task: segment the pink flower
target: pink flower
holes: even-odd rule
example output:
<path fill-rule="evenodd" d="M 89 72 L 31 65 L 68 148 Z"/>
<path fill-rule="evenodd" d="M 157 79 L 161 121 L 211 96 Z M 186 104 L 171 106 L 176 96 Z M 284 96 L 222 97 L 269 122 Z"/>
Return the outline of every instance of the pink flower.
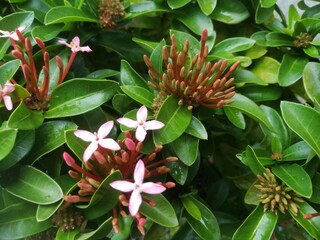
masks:
<path fill-rule="evenodd" d="M 134 174 L 134 183 L 124 180 L 120 180 L 114 181 L 110 183 L 110 186 L 120 191 L 125 192 L 131 192 L 132 190 L 131 196 L 129 200 L 129 211 L 131 215 L 131 216 L 135 216 L 139 210 L 142 200 L 141 192 L 147 193 L 150 194 L 159 194 L 166 190 L 166 188 L 162 185 L 151 182 L 149 182 L 143 183 L 145 172 L 145 168 L 143 160 L 139 160 L 136 165 L 135 167 Z"/>
<path fill-rule="evenodd" d="M 113 121 L 108 121 L 99 128 L 98 133 L 94 132 L 94 133 L 84 130 L 76 130 L 74 133 L 76 136 L 87 142 L 91 142 L 91 144 L 87 147 L 85 151 L 84 150 L 83 159 L 84 161 L 88 161 L 92 155 L 98 148 L 99 145 L 104 148 L 112 150 L 120 150 L 120 147 L 116 141 L 110 138 L 106 138 L 106 137 L 110 132 L 112 129 L 114 124 Z"/>
<path fill-rule="evenodd" d="M 117 119 L 118 122 L 130 128 L 134 128 L 136 129 L 136 133 L 135 135 L 137 140 L 141 142 L 143 142 L 145 138 L 147 133 L 145 132 L 148 130 L 154 130 L 162 128 L 165 125 L 161 122 L 156 120 L 146 121 L 147 119 L 148 112 L 146 106 L 141 106 L 136 115 L 137 121 L 127 118 L 121 118 Z"/>
<path fill-rule="evenodd" d="M 19 39 L 17 33 L 16 35 L 16 31 L 12 31 L 12 32 L 0 30 L 0 33 L 3 35 L 0 35 L 0 38 L 7 37 L 14 39 L 16 41 L 20 40 Z M 24 26 L 22 26 L 18 28 L 16 29 L 21 32 L 27 27 Z"/>
<path fill-rule="evenodd" d="M 89 46 L 80 47 L 80 40 L 78 36 L 74 37 L 70 44 L 65 41 L 61 40 L 58 40 L 58 42 L 69 47 L 73 53 L 77 53 L 79 51 L 86 52 L 90 52 L 92 51 Z"/>
<path fill-rule="evenodd" d="M 5 108 L 6 106 L 7 110 L 12 110 L 13 106 L 11 98 L 9 95 L 9 94 L 15 90 L 15 89 L 14 85 L 9 82 L 7 82 L 4 87 L 3 89 L 1 85 L 0 86 L 0 103 L 3 99 L 4 100 Z"/>

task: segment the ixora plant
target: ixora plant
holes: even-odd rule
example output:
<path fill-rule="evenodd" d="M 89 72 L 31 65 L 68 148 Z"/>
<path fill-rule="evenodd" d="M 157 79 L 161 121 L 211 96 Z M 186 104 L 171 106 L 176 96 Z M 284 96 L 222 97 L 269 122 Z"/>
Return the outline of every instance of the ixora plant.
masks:
<path fill-rule="evenodd" d="M 6 0 L 0 7 L 0 239 L 64 239 L 68 240 L 103 239 L 214 239 L 251 240 L 320 239 L 320 80 L 319 1 L 309 1 L 245 0 L 216 1 L 212 0 L 156 0 L 152 1 L 134 0 Z"/>

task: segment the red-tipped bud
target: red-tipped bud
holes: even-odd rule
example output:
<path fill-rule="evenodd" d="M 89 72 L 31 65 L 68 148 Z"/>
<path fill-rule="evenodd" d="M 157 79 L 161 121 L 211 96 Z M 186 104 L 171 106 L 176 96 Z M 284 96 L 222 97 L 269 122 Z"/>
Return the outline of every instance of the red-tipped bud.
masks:
<path fill-rule="evenodd" d="M 128 150 L 133 151 L 135 150 L 136 146 L 136 145 L 132 139 L 130 138 L 125 138 L 124 142 Z"/>
<path fill-rule="evenodd" d="M 165 182 L 165 187 L 168 188 L 172 188 L 176 186 L 177 185 L 173 182 L 167 182 L 166 184 Z"/>
<path fill-rule="evenodd" d="M 70 156 L 72 155 L 70 155 L 66 152 L 64 152 L 63 155 L 63 157 L 65 161 L 68 166 L 73 167 L 75 164 L 75 160 Z"/>

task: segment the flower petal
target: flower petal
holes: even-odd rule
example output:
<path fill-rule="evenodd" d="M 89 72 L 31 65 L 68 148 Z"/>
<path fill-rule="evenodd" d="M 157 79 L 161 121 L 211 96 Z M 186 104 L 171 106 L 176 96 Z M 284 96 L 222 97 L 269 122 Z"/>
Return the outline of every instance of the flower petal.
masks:
<path fill-rule="evenodd" d="M 145 182 L 147 183 L 143 183 L 140 187 L 140 191 L 143 192 L 150 194 L 158 194 L 164 192 L 166 189 L 167 188 L 162 185 L 151 182 Z"/>
<path fill-rule="evenodd" d="M 136 165 L 135 167 L 134 174 L 134 180 L 137 185 L 141 185 L 143 183 L 145 172 L 145 166 L 143 161 L 141 160 L 139 160 Z"/>
<path fill-rule="evenodd" d="M 134 183 L 128 181 L 122 180 L 116 180 L 118 181 L 114 181 L 110 183 L 110 186 L 113 188 L 123 192 L 130 192 L 134 190 L 134 185 L 135 187 Z"/>
<path fill-rule="evenodd" d="M 112 150 L 120 150 L 120 147 L 118 143 L 114 140 L 110 138 L 106 138 L 108 139 L 101 139 L 98 141 L 99 145 L 103 147 L 104 148 Z"/>
<path fill-rule="evenodd" d="M 145 130 L 154 130 L 159 129 L 165 126 L 164 125 L 162 122 L 155 120 L 150 120 L 152 121 L 148 121 L 144 123 L 144 126 Z"/>
<path fill-rule="evenodd" d="M 139 125 L 136 130 L 136 132 L 135 136 L 138 141 L 143 142 L 145 138 L 147 133 L 145 129 L 143 128 L 144 127 Z"/>
<path fill-rule="evenodd" d="M 88 46 L 83 46 L 85 47 L 80 47 L 80 50 L 83 52 L 92 52 L 92 49 Z"/>
<path fill-rule="evenodd" d="M 4 87 L 3 92 L 4 95 L 7 95 L 14 91 L 15 89 L 14 85 L 8 82 L 7 82 Z"/>
<path fill-rule="evenodd" d="M 131 215 L 131 216 L 135 216 L 138 212 L 141 204 L 142 202 L 142 198 L 140 192 L 138 190 L 134 190 L 131 195 L 129 202 L 129 211 Z"/>
<path fill-rule="evenodd" d="M 63 40 L 58 40 L 58 43 L 65 45 L 70 48 L 72 48 L 70 44 Z"/>
<path fill-rule="evenodd" d="M 127 127 L 132 128 L 136 128 L 138 124 L 138 122 L 128 118 L 120 118 L 116 120 L 121 124 L 126 126 Z"/>
<path fill-rule="evenodd" d="M 96 135 L 88 131 L 84 130 L 76 130 L 74 133 L 76 136 L 84 141 L 89 142 L 91 142 L 96 140 Z"/>
<path fill-rule="evenodd" d="M 83 156 L 83 160 L 86 161 L 88 161 L 91 157 L 93 153 L 97 150 L 98 146 L 97 142 L 92 142 L 86 149 L 84 152 Z"/>
<path fill-rule="evenodd" d="M 12 101 L 10 96 L 3 96 L 4 103 L 7 109 L 8 110 L 12 110 L 13 106 Z"/>
<path fill-rule="evenodd" d="M 107 122 L 102 125 L 101 126 L 98 130 L 98 133 L 97 134 L 99 138 L 100 139 L 104 138 L 109 134 L 112 129 L 114 125 L 114 122 L 113 121 L 109 121 Z"/>
<path fill-rule="evenodd" d="M 80 45 L 80 40 L 78 36 L 76 36 L 72 39 L 72 43 L 76 46 L 74 47 L 79 47 Z"/>
<path fill-rule="evenodd" d="M 141 108 L 138 110 L 136 115 L 138 123 L 142 123 L 146 122 L 147 118 L 148 112 L 147 108 L 145 106 L 141 106 L 143 107 L 139 107 Z"/>

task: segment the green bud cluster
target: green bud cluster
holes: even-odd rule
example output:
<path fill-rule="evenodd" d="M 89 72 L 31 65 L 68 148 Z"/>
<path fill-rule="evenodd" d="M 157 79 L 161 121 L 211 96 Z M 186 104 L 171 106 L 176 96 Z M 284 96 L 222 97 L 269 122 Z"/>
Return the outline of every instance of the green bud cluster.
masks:
<path fill-rule="evenodd" d="M 123 6 L 119 0 L 102 0 L 99 5 L 98 9 L 99 15 L 99 19 L 103 27 L 107 29 L 111 29 L 115 28 L 118 20 L 124 17 L 125 14 Z"/>
<path fill-rule="evenodd" d="M 294 46 L 298 48 L 305 48 L 309 46 L 311 41 L 312 41 L 313 37 L 311 34 L 307 33 L 300 33 L 300 34 L 296 36 L 294 42 Z"/>
<path fill-rule="evenodd" d="M 58 227 L 63 231 L 65 232 L 74 230 L 76 228 L 81 226 L 84 221 L 84 217 L 78 212 L 74 211 L 75 210 L 71 207 L 69 207 L 57 211 L 53 216 L 52 221 L 54 226 Z"/>
<path fill-rule="evenodd" d="M 261 183 L 253 186 L 261 191 L 259 195 L 260 201 L 263 205 L 265 211 L 269 210 L 277 214 L 279 209 L 281 213 L 285 214 L 288 210 L 296 216 L 298 213 L 299 205 L 297 204 L 305 201 L 296 193 L 283 182 L 279 184 L 274 174 L 269 170 L 271 169 L 266 168 L 266 172 L 263 175 L 265 176 L 257 175 L 257 177 Z"/>

